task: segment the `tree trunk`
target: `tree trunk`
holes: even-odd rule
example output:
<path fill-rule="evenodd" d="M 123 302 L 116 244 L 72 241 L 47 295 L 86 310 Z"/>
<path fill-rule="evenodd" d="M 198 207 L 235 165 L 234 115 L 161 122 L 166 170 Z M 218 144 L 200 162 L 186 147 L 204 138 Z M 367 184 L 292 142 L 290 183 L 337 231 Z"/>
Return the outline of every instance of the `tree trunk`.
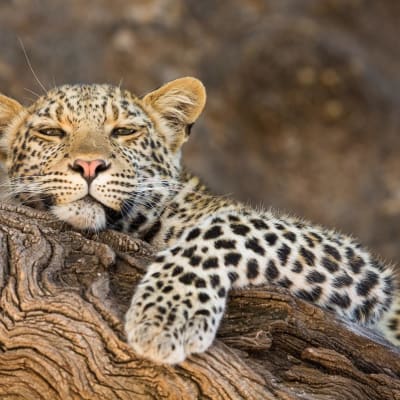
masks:
<path fill-rule="evenodd" d="M 138 358 L 125 342 L 122 320 L 135 286 L 152 254 L 149 245 L 112 231 L 86 237 L 69 229 L 49 215 L 35 210 L 2 204 L 0 208 L 0 399 L 108 399 L 336 399 L 400 399 L 400 352 L 369 332 L 334 318 L 331 314 L 290 296 L 284 291 L 268 287 L 232 292 L 227 312 L 215 343 L 206 353 L 194 356 L 178 366 L 161 366 Z"/>

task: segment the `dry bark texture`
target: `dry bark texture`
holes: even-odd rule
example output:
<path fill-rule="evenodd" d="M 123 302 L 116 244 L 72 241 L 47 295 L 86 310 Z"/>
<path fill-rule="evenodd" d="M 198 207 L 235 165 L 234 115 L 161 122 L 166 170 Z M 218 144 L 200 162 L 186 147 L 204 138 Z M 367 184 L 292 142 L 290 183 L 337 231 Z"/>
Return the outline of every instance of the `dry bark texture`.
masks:
<path fill-rule="evenodd" d="M 400 48 L 399 44 L 400 4 L 397 0 L 100 0 L 1 0 L 0 8 L 0 91 L 28 104 L 37 97 L 29 90 L 43 94 L 28 66 L 18 40 L 22 39 L 37 75 L 47 88 L 65 83 L 118 83 L 140 95 L 171 79 L 187 75 L 197 76 L 204 82 L 208 93 L 206 109 L 194 128 L 184 151 L 185 164 L 195 173 L 203 178 L 213 191 L 256 205 L 270 206 L 354 235 L 386 259 L 395 261 L 400 259 L 400 156 Z"/>
<path fill-rule="evenodd" d="M 122 319 L 135 285 L 151 255 L 151 249 L 145 244 L 115 232 L 106 232 L 95 237 L 85 237 L 53 219 L 49 215 L 23 207 L 0 205 L 0 399 L 50 400 L 61 399 L 288 399 L 361 399 L 400 399 L 400 353 L 370 333 L 336 320 L 330 314 L 290 296 L 285 291 L 266 288 L 232 292 L 228 312 L 219 333 L 219 338 L 207 353 L 194 356 L 179 366 L 160 366 L 137 358 L 124 341 Z"/>

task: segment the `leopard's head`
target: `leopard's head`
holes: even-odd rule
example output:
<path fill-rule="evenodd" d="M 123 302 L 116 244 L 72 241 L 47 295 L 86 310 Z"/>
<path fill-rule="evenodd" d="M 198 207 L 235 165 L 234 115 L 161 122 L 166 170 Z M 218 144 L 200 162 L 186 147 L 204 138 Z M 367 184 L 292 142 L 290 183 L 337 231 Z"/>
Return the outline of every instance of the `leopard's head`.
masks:
<path fill-rule="evenodd" d="M 203 109 L 206 97 L 204 87 L 200 81 L 194 78 L 186 77 L 170 82 L 140 99 L 122 88 L 109 85 L 66 85 L 53 89 L 30 106 L 25 108 L 13 99 L 0 95 L 0 159 L 7 174 L 6 185 L 0 188 L 3 196 L 8 195 L 34 207 L 48 209 L 60 219 L 79 229 L 100 230 L 128 216 L 160 211 L 167 200 L 179 189 L 180 161 L 181 146 L 186 141 L 192 125 Z"/>

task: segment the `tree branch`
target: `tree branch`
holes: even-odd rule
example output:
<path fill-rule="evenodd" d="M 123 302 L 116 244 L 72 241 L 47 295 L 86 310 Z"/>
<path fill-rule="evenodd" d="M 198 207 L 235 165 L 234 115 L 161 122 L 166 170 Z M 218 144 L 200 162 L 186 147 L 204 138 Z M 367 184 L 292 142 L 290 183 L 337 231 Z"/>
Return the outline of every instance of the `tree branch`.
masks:
<path fill-rule="evenodd" d="M 27 208 L 0 204 L 0 399 L 133 399 L 161 398 L 170 399 L 390 399 L 400 398 L 400 352 L 369 332 L 333 318 L 331 314 L 290 296 L 283 290 L 264 288 L 232 292 L 228 311 L 219 332 L 219 338 L 207 353 L 194 356 L 177 367 L 161 366 L 138 358 L 125 342 L 122 321 L 135 286 L 151 256 L 151 250 L 148 245 L 121 233 L 109 231 L 85 237 L 71 230 L 48 214 Z"/>

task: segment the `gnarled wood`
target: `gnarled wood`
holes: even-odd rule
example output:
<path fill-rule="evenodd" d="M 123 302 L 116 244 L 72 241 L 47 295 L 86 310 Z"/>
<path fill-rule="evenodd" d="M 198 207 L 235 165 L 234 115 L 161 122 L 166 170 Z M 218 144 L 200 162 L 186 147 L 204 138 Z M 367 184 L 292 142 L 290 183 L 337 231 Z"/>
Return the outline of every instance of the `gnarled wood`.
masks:
<path fill-rule="evenodd" d="M 336 320 L 330 314 L 290 296 L 282 290 L 267 288 L 233 292 L 217 342 L 207 353 L 194 356 L 177 367 L 162 366 L 137 358 L 124 340 L 122 320 L 135 286 L 152 254 L 149 246 L 120 233 L 106 232 L 88 237 L 72 231 L 47 214 L 22 207 L 0 205 L 0 398 L 15 399 L 286 399 L 400 399 L 400 353 L 370 332 Z"/>

